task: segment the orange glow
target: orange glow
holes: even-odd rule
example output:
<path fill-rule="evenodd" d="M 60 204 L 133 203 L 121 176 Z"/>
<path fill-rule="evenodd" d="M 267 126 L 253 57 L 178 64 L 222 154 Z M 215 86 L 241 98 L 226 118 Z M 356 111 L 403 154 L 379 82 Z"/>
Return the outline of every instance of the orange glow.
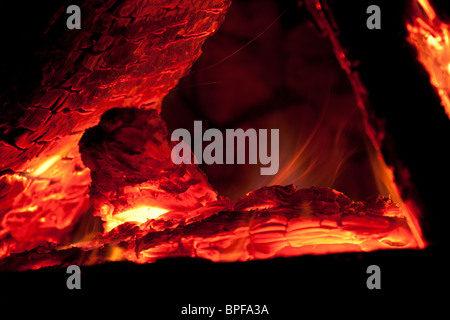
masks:
<path fill-rule="evenodd" d="M 0 241 L 3 235 L 11 234 L 13 240 L 4 242 L 5 247 L 0 250 L 0 258 L 7 256 L 15 252 L 25 251 L 46 243 L 63 243 L 79 218 L 89 207 L 88 193 L 90 180 L 90 170 L 84 167 L 77 149 L 77 144 L 72 142 L 77 138 L 73 136 L 59 140 L 64 146 L 59 153 L 52 156 L 37 157 L 28 161 L 22 171 L 2 176 L 0 182 L 7 186 L 13 191 L 3 198 L 0 204 L 0 214 L 4 214 L 1 223 Z"/>
<path fill-rule="evenodd" d="M 430 20 L 434 20 L 436 16 L 434 10 L 428 0 L 417 0 L 417 1 L 421 6 L 426 13 Z"/>
<path fill-rule="evenodd" d="M 114 228 L 126 222 L 130 222 L 138 224 L 138 225 L 143 223 L 150 219 L 154 219 L 169 211 L 168 210 L 156 207 L 141 207 L 125 211 L 118 214 L 112 215 L 105 217 L 106 221 L 104 226 L 106 233 L 110 231 Z"/>
<path fill-rule="evenodd" d="M 409 33 L 408 41 L 417 49 L 418 59 L 427 71 L 430 77 L 430 82 L 436 89 L 441 99 L 441 103 L 445 109 L 446 114 L 450 117 L 450 52 L 449 25 L 438 18 L 434 10 L 428 0 L 417 0 L 411 20 L 407 25 L 407 29 Z"/>
<path fill-rule="evenodd" d="M 73 243 L 68 234 L 80 217 L 89 207 L 90 170 L 83 165 L 75 141 L 67 140 L 64 148 L 55 155 L 30 160 L 22 172 L 7 174 L 0 178 L 17 192 L 10 194 L 12 207 L 4 216 L 0 237 L 10 232 L 18 242 L 3 242 L 0 247 L 1 258 L 53 242 L 60 252 L 77 248 L 89 253 L 77 263 L 89 265 L 109 261 L 129 260 L 139 263 L 148 263 L 164 257 L 199 257 L 215 261 L 241 261 L 296 256 L 307 254 L 322 254 L 346 252 L 364 252 L 383 249 L 404 248 L 421 248 L 425 246 L 417 219 L 418 211 L 411 201 L 403 201 L 394 180 L 393 170 L 386 165 L 380 151 L 368 142 L 367 149 L 379 194 L 391 198 L 382 202 L 376 213 L 366 212 L 362 203 L 353 202 L 335 190 L 327 189 L 324 199 L 303 198 L 308 191 L 294 191 L 285 186 L 279 194 L 268 188 L 249 192 L 238 201 L 218 200 L 216 192 L 206 185 L 188 188 L 188 192 L 169 194 L 160 187 L 160 182 L 148 181 L 123 187 L 122 199 L 127 199 L 127 206 L 120 206 L 124 202 L 105 201 L 91 214 L 102 217 L 104 230 L 98 234 L 90 234 Z M 298 142 L 300 147 L 295 149 L 290 159 L 271 183 L 281 185 L 293 182 L 297 184 L 326 185 L 332 184 L 349 153 L 348 149 L 336 147 L 334 153 L 328 155 L 337 164 L 331 170 L 320 162 L 328 156 L 317 152 L 314 134 L 320 131 L 317 124 L 306 139 Z M 22 267 L 35 269 L 59 264 L 58 257 L 50 257 Z M 182 182 L 188 181 L 199 172 L 189 167 L 181 178 Z M 163 236 L 155 243 L 145 243 L 146 236 L 154 234 Z M 294 203 L 283 198 L 285 193 L 296 199 Z M 139 226 L 131 232 L 129 226 Z M 310 159 L 309 164 L 303 163 L 304 159 Z M 329 180 L 320 181 L 321 175 Z M 219 221 L 208 224 L 211 219 Z M 333 141 L 340 140 L 339 134 Z M 342 197 L 345 204 L 339 201 Z"/>
<path fill-rule="evenodd" d="M 324 254 L 346 252 L 364 252 L 392 248 L 417 248 L 417 243 L 409 228 L 400 208 L 390 200 L 383 200 L 376 206 L 380 212 L 363 213 L 364 204 L 351 202 L 345 205 L 346 197 L 337 192 L 329 189 L 321 196 L 312 196 L 311 199 L 320 198 L 324 200 L 297 200 L 308 196 L 308 190 L 293 191 L 285 200 L 292 204 L 287 208 L 281 200 L 269 209 L 254 209 L 258 204 L 243 209 L 242 213 L 234 212 L 232 216 L 242 222 L 237 223 L 232 220 L 223 228 L 216 231 L 202 228 L 201 222 L 191 225 L 189 234 L 179 233 L 175 230 L 166 230 L 160 235 L 162 240 L 153 239 L 147 244 L 141 244 L 137 251 L 134 246 L 125 250 L 124 254 L 127 259 L 139 263 L 153 262 L 163 257 L 199 257 L 213 261 L 242 261 L 297 256 L 305 254 Z M 240 207 L 245 203 L 264 202 L 264 199 L 257 200 L 258 194 L 251 193 L 236 207 Z M 329 202 L 334 196 L 341 205 L 340 209 Z M 324 215 L 320 213 L 327 207 L 331 211 Z M 284 187 L 285 192 L 292 192 Z M 343 215 L 340 211 L 348 212 Z"/>
<path fill-rule="evenodd" d="M 36 170 L 32 171 L 31 176 L 35 177 L 39 177 L 40 176 L 44 173 L 59 160 L 62 158 L 58 155 L 56 155 L 43 162 Z"/>
<path fill-rule="evenodd" d="M 372 167 L 376 180 L 380 194 L 387 194 L 399 207 L 397 214 L 404 216 L 415 240 L 418 247 L 423 249 L 426 245 L 426 244 L 423 238 L 421 228 L 418 219 L 420 212 L 413 202 L 412 200 L 404 201 L 401 196 L 397 184 L 396 186 L 393 170 L 387 166 L 380 151 L 375 149 L 368 148 L 371 152 L 371 159 Z"/>

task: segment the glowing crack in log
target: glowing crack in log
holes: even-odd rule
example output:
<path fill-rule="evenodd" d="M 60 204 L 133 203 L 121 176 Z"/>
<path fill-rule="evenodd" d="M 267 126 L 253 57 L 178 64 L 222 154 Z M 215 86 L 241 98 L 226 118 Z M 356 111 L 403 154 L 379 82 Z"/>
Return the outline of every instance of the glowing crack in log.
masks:
<path fill-rule="evenodd" d="M 312 254 L 375 250 L 390 248 L 423 248 L 419 231 L 411 222 L 411 213 L 398 194 L 392 176 L 379 153 L 372 155 L 377 171 L 393 198 L 377 196 L 362 202 L 354 202 L 340 192 L 327 188 L 296 189 L 292 186 L 270 186 L 253 191 L 235 202 L 218 195 L 197 165 L 174 165 L 170 159 L 171 145 L 165 125 L 159 115 L 161 100 L 198 57 L 204 40 L 218 28 L 230 1 L 168 1 L 158 5 L 148 1 L 112 1 L 106 6 L 97 6 L 97 1 L 85 1 L 84 9 L 93 13 L 85 19 L 82 32 L 67 38 L 62 34 L 56 35 L 63 52 L 45 51 L 41 63 L 43 79 L 35 84 L 39 91 L 13 97 L 21 103 L 11 107 L 13 92 L 1 93 L 2 110 L 14 110 L 13 114 L 0 114 L 7 125 L 1 127 L 0 153 L 2 157 L 0 183 L 0 270 L 23 270 L 70 264 L 88 265 L 126 259 L 141 264 L 168 257 L 199 257 L 215 261 L 241 261 Z M 102 218 L 104 229 L 92 236 L 73 242 L 73 230 L 83 216 Z M 54 70 L 62 70 L 60 75 L 54 76 Z"/>

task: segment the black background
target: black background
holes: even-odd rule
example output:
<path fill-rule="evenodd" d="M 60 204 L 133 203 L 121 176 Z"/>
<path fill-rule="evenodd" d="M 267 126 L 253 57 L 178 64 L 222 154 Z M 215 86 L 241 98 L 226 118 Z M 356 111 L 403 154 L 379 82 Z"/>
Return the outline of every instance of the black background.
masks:
<path fill-rule="evenodd" d="M 353 319 L 377 316 L 385 318 L 414 316 L 420 311 L 424 311 L 428 318 L 435 318 L 444 311 L 448 295 L 448 275 L 443 248 L 431 247 L 421 251 L 393 250 L 365 253 L 350 253 L 334 255 L 312 256 L 241 263 L 212 263 L 200 260 L 188 260 L 184 259 L 168 260 L 146 265 L 136 265 L 124 262 L 81 268 L 81 290 L 70 290 L 66 288 L 66 281 L 69 275 L 61 268 L 13 273 L 4 273 L 0 275 L 2 297 L 1 304 L 8 309 L 14 307 L 14 314 L 31 316 L 44 315 L 57 318 L 72 316 L 128 318 L 141 317 L 151 319 L 206 319 L 207 316 L 181 316 L 181 309 L 185 306 L 209 306 L 224 310 L 226 304 L 252 304 L 267 305 L 270 315 L 228 315 L 216 312 L 213 318 L 234 319 L 246 318 L 279 319 L 291 319 L 336 317 Z M 377 264 L 381 269 L 381 290 L 369 290 L 366 285 L 368 265 Z"/>

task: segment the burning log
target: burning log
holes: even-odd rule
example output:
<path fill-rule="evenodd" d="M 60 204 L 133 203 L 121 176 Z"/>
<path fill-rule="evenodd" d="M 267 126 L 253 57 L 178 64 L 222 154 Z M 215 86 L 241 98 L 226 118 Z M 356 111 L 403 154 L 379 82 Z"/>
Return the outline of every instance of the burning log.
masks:
<path fill-rule="evenodd" d="M 180 256 L 199 257 L 215 261 L 240 261 L 306 254 L 319 254 L 349 251 L 365 251 L 393 247 L 417 247 L 405 219 L 399 213 L 399 209 L 389 198 L 375 197 L 359 203 L 353 202 L 343 194 L 327 188 L 316 188 L 297 190 L 292 186 L 281 187 L 275 186 L 258 189 L 236 202 L 229 210 L 212 215 L 204 220 L 164 231 L 148 233 L 136 240 L 136 244 L 125 246 L 126 250 L 134 249 L 135 257 L 128 250 L 127 259 L 138 262 L 151 262 L 163 257 Z"/>

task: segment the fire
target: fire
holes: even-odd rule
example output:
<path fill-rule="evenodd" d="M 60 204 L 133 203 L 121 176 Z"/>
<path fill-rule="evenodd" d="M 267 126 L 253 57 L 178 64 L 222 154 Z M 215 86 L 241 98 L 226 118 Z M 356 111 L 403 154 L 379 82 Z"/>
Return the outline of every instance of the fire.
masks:
<path fill-rule="evenodd" d="M 405 218 L 418 247 L 423 248 L 426 246 L 418 219 L 420 212 L 411 198 L 405 201 L 402 198 L 394 177 L 393 169 L 388 166 L 379 150 L 368 147 L 371 153 L 371 164 L 379 191 L 382 194 L 387 194 L 394 202 L 398 204 L 400 211 Z M 398 210 L 395 210 L 394 215 L 398 214 Z"/>
<path fill-rule="evenodd" d="M 107 255 L 106 259 L 109 261 L 119 261 L 124 260 L 124 250 L 121 248 L 117 246 L 112 246 L 107 254 Z"/>
<path fill-rule="evenodd" d="M 363 252 L 391 248 L 417 248 L 417 243 L 400 208 L 390 199 L 382 197 L 372 198 L 363 203 L 359 202 L 355 203 L 339 192 L 326 188 L 316 188 L 297 190 L 292 186 L 284 187 L 267 187 L 251 192 L 236 202 L 231 203 L 225 212 L 220 212 L 198 221 L 172 227 L 173 222 L 166 221 L 166 228 L 157 233 L 138 233 L 136 241 L 119 245 L 126 259 L 139 263 L 149 263 L 165 257 L 199 257 L 213 261 L 241 261 L 296 256 L 304 254 L 322 254 L 357 251 Z M 266 199 L 271 199 L 269 208 Z"/>
<path fill-rule="evenodd" d="M 442 21 L 437 16 L 433 8 L 428 0 L 417 0 L 414 10 L 414 14 L 411 20 L 407 25 L 407 29 L 409 33 L 408 41 L 417 49 L 418 59 L 427 71 L 430 77 L 430 82 L 436 89 L 441 99 L 441 103 L 445 109 L 446 114 L 450 117 L 450 53 L 449 24 Z"/>
<path fill-rule="evenodd" d="M 140 207 L 122 212 L 118 214 L 112 215 L 106 218 L 107 220 L 105 224 L 105 232 L 109 232 L 116 227 L 126 222 L 136 223 L 137 224 L 141 224 L 147 221 L 147 220 L 154 219 L 169 211 L 162 208 L 154 207 L 150 207 L 144 206 L 146 207 Z"/>
<path fill-rule="evenodd" d="M 57 161 L 61 159 L 62 158 L 58 155 L 56 155 L 52 157 L 45 161 L 33 171 L 32 172 L 30 175 L 34 177 L 38 177 L 40 176 L 52 167 Z"/>
<path fill-rule="evenodd" d="M 237 200 L 220 197 L 197 165 L 174 165 L 170 160 L 170 143 L 167 130 L 158 110 L 147 110 L 140 101 L 160 101 L 177 80 L 160 76 L 174 69 L 169 64 L 150 77 L 146 68 L 164 58 L 161 45 L 151 58 L 132 63 L 144 66 L 142 73 L 136 73 L 135 83 L 154 77 L 162 82 L 143 90 L 131 82 L 124 90 L 130 97 L 139 92 L 140 98 L 127 104 L 136 104 L 136 108 L 118 108 L 104 114 L 100 125 L 91 119 L 66 136 L 59 136 L 39 154 L 29 158 L 14 170 L 7 170 L 0 178 L 0 260 L 0 270 L 8 257 L 12 269 L 17 260 L 21 270 L 64 264 L 75 258 L 77 264 L 92 264 L 125 259 L 139 263 L 146 263 L 169 257 L 199 257 L 215 261 L 239 261 L 354 251 L 363 252 L 392 248 L 421 248 L 425 246 L 417 219 L 417 211 L 411 201 L 403 201 L 394 180 L 393 172 L 386 164 L 378 147 L 371 144 L 367 149 L 373 172 L 377 186 L 378 196 L 356 202 L 334 189 L 333 185 L 352 151 L 350 147 L 341 148 L 345 125 L 330 134 L 316 126 L 292 145 L 293 153 L 285 160 L 284 165 L 276 177 L 260 186 Z M 429 71 L 432 83 L 437 88 L 447 112 L 450 116 L 450 51 L 447 24 L 439 21 L 427 0 L 417 0 L 426 17 L 416 17 L 413 24 L 408 24 L 409 41 L 417 46 L 420 60 Z M 76 242 L 73 232 L 85 232 L 79 223 L 86 215 L 88 222 L 99 216 L 103 223 L 103 229 Z M 198 38 L 198 33 L 193 37 L 179 37 L 174 43 L 180 46 L 169 55 L 171 61 L 179 52 L 190 53 L 200 49 L 201 45 L 183 48 L 183 42 Z M 112 92 L 107 99 L 96 101 L 95 108 L 103 112 L 110 107 L 117 94 Z M 334 152 L 326 154 L 324 141 L 335 147 Z M 184 66 L 176 72 L 180 77 L 189 66 Z M 161 93 L 154 94 L 155 89 L 167 86 Z M 336 115 L 327 124 L 340 122 Z M 107 82 L 97 89 L 112 87 Z M 322 10 L 320 3 L 316 2 L 316 10 Z M 77 257 L 78 249 L 86 253 Z M 31 250 L 43 247 L 37 254 Z M 341 52 L 338 56 L 343 60 L 346 56 Z M 324 108 L 323 115 L 332 113 Z M 373 184 L 369 177 L 364 183 Z M 215 11 L 201 9 L 207 14 Z M 16 255 L 28 251 L 30 255 Z M 81 88 L 78 98 L 85 93 Z M 121 77 L 116 84 L 125 82 Z M 106 67 L 101 72 L 111 72 Z"/>
<path fill-rule="evenodd" d="M 10 191 L 3 196 L 0 205 L 0 215 L 2 216 L 0 232 L 0 239 L 3 249 L 0 249 L 1 258 L 19 252 L 32 249 L 47 243 L 64 243 L 77 222 L 90 206 L 88 194 L 88 188 L 90 181 L 90 170 L 83 165 L 80 155 L 77 151 L 76 144 L 73 148 L 73 136 L 68 139 L 62 139 L 62 143 L 67 142 L 58 153 L 48 157 L 37 157 L 27 162 L 21 171 L 4 175 L 0 179 L 0 186 L 6 186 Z"/>

